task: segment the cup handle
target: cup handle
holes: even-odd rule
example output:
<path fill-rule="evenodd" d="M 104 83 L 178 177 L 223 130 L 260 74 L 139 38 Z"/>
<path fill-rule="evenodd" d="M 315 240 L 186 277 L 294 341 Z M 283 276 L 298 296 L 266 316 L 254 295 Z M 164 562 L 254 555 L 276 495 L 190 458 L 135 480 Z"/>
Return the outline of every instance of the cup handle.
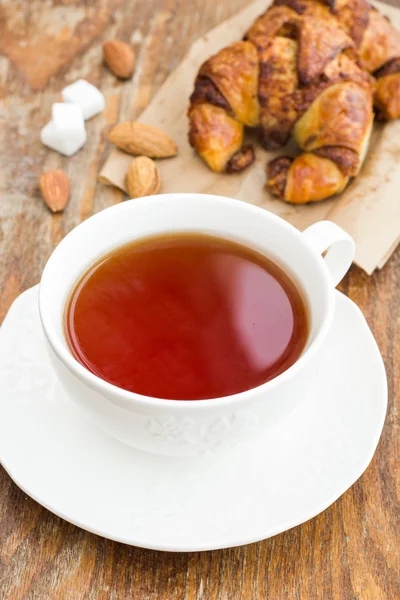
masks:
<path fill-rule="evenodd" d="M 355 243 L 351 236 L 333 222 L 329 221 L 320 221 L 310 226 L 302 232 L 305 240 L 312 249 L 319 254 L 327 253 L 323 257 L 335 288 L 349 269 L 353 261 L 355 253 Z"/>

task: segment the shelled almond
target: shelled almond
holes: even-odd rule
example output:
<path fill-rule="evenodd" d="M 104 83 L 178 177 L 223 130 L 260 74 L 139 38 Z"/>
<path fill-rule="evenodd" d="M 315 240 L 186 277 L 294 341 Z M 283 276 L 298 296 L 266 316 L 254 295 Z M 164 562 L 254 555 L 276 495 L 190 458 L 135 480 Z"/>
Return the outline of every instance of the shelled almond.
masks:
<path fill-rule="evenodd" d="M 159 171 L 154 161 L 150 158 L 146 156 L 139 156 L 134 158 L 130 166 L 126 175 L 125 181 L 129 196 L 132 198 L 137 198 L 155 194 L 159 191 L 161 182 Z"/>
<path fill-rule="evenodd" d="M 123 79 L 127 79 L 132 76 L 135 66 L 135 55 L 132 48 L 124 42 L 117 40 L 109 40 L 103 44 L 103 60 L 113 74 L 119 78 Z"/>
<path fill-rule="evenodd" d="M 40 178 L 40 190 L 44 201 L 52 212 L 59 212 L 64 209 L 69 199 L 70 193 L 70 182 L 67 174 L 61 170 L 50 170 L 42 174 Z"/>
<path fill-rule="evenodd" d="M 174 141 L 163 131 L 155 127 L 137 122 L 125 122 L 117 125 L 113 128 L 109 134 L 110 141 L 123 151 L 135 155 L 143 155 L 152 158 L 165 158 L 177 155 L 177 147 Z"/>

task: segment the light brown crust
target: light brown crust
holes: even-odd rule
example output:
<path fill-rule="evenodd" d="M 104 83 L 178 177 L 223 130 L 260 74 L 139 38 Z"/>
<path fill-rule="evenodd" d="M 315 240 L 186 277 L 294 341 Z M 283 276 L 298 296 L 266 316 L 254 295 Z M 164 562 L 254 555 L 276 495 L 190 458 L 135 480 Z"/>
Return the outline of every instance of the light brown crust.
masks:
<path fill-rule="evenodd" d="M 330 87 L 320 94 L 296 123 L 293 132 L 294 137 L 298 145 L 303 149 L 309 151 L 326 146 L 342 146 L 361 154 L 368 139 L 373 122 L 372 101 L 372 95 L 370 91 L 350 81 L 336 84 Z"/>
<path fill-rule="evenodd" d="M 259 125 L 259 107 L 257 93 L 259 70 L 257 51 L 254 45 L 246 40 L 234 43 L 223 49 L 204 63 L 199 72 L 199 77 L 206 77 L 212 81 L 221 94 L 225 98 L 237 120 L 248 126 L 253 127 Z"/>
<path fill-rule="evenodd" d="M 189 142 L 213 171 L 217 172 L 221 172 L 225 171 L 228 161 L 242 148 L 243 140 L 243 125 L 236 120 L 229 116 L 225 110 L 211 104 L 206 103 L 192 105 L 189 110 L 189 121 L 190 125 L 189 134 Z"/>
<path fill-rule="evenodd" d="M 299 15 L 306 16 L 312 16 L 318 18 L 322 18 L 325 22 L 330 21 L 331 23 L 335 23 L 335 19 L 330 13 L 328 6 L 323 2 L 316 0 L 275 0 L 273 4 L 274 7 L 286 7 L 292 10 Z"/>
<path fill-rule="evenodd" d="M 363 70 L 357 61 L 353 58 L 356 58 L 348 55 L 352 52 L 347 50 L 340 54 L 328 64 L 327 64 L 322 77 L 332 80 L 339 76 L 343 79 L 354 81 L 359 84 L 368 88 L 373 89 L 374 83 L 373 77 Z"/>
<path fill-rule="evenodd" d="M 251 27 L 246 33 L 244 37 L 245 40 L 252 40 L 258 37 L 274 37 L 278 35 L 286 37 L 292 37 L 293 27 L 296 22 L 297 22 L 298 16 L 295 11 L 285 6 L 273 6 L 257 18 Z"/>
<path fill-rule="evenodd" d="M 261 144 L 267 149 L 273 149 L 283 146 L 288 140 L 294 123 L 297 118 L 297 113 L 294 107 L 294 92 L 298 86 L 297 67 L 297 42 L 291 39 L 282 37 L 268 38 L 263 37 L 253 40 L 258 47 L 260 70 L 258 93 L 260 108 L 260 120 L 261 124 L 260 139 Z"/>
<path fill-rule="evenodd" d="M 374 8 L 365 0 L 325 0 L 325 4 L 330 7 L 332 14 L 344 30 L 352 39 L 359 50 L 363 68 L 372 73 L 385 66 L 388 62 L 400 57 L 400 34 L 387 18 Z M 290 6 L 296 11 L 296 5 L 314 3 L 316 0 L 275 0 L 274 4 Z M 296 12 L 300 12 L 299 7 Z"/>
<path fill-rule="evenodd" d="M 390 22 L 390 21 L 375 9 L 370 6 L 369 15 L 369 22 L 367 27 L 364 32 L 363 40 L 360 46 L 360 55 L 364 68 L 371 73 L 379 69 L 392 59 L 400 57 L 400 37 L 399 33 Z"/>
<path fill-rule="evenodd" d="M 364 34 L 369 22 L 370 7 L 366 1 L 367 0 L 348 0 L 341 6 L 336 1 L 333 11 L 343 29 L 351 37 L 355 44 L 356 48 L 360 47 Z"/>
<path fill-rule="evenodd" d="M 288 158 L 276 159 L 275 163 L 272 167 L 268 166 L 268 173 L 267 188 L 273 193 L 278 195 L 285 201 L 296 204 L 301 204 L 323 200 L 342 191 L 346 186 L 349 178 L 342 174 L 336 164 L 327 158 L 321 157 L 313 153 L 305 153 L 295 158 L 288 167 Z M 286 182 L 281 181 L 286 173 Z M 277 184 L 277 177 L 281 178 L 278 186 Z M 274 170 L 278 175 L 273 176 Z M 282 196 L 279 190 L 283 190 Z"/>
<path fill-rule="evenodd" d="M 332 26 L 324 20 L 311 17 L 303 17 L 299 31 L 299 41 L 298 68 L 299 82 L 305 85 L 310 83 L 322 74 L 328 63 L 342 50 L 346 48 L 352 48 L 354 44 L 350 37 L 342 30 L 337 27 Z"/>
<path fill-rule="evenodd" d="M 353 47 L 354 43 L 350 36 L 340 27 L 337 20 L 330 12 L 328 7 L 322 2 L 315 0 L 275 0 L 274 5 L 271 10 L 282 9 L 291 10 L 298 15 L 297 20 L 292 19 L 296 26 L 296 33 L 295 37 L 299 40 L 298 73 L 299 80 L 302 85 L 308 84 L 321 75 L 326 65 L 343 49 Z M 267 20 L 268 10 L 263 19 Z"/>
<path fill-rule="evenodd" d="M 378 78 L 374 99 L 375 105 L 379 112 L 379 118 L 382 120 L 386 120 L 395 119 L 400 117 L 400 71 L 394 72 Z"/>
<path fill-rule="evenodd" d="M 323 91 L 336 84 L 342 82 L 351 81 L 364 88 L 372 93 L 375 86 L 375 82 L 374 78 L 360 68 L 354 61 L 347 57 L 346 53 L 343 52 L 328 63 L 320 77 L 310 85 L 297 89 L 294 94 L 294 102 L 296 111 L 299 117 L 308 109 L 311 104 Z"/>
<path fill-rule="evenodd" d="M 388 120 L 395 119 L 400 117 L 400 57 L 391 61 L 375 73 L 376 81 L 376 88 L 374 98 L 374 103 L 377 109 L 377 120 Z"/>

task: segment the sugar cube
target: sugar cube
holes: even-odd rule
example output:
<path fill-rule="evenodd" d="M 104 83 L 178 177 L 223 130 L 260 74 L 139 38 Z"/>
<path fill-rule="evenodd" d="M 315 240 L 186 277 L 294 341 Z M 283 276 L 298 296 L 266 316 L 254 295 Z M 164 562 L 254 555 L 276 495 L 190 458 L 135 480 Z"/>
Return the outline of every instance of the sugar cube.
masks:
<path fill-rule="evenodd" d="M 79 106 L 75 104 L 65 103 L 54 103 L 52 107 L 52 121 L 54 125 L 54 128 L 58 135 L 63 137 L 66 136 L 70 137 L 75 134 L 81 136 L 85 129 L 85 125 L 82 112 Z"/>
<path fill-rule="evenodd" d="M 56 128 L 54 121 L 52 120 L 43 127 L 40 134 L 41 142 L 48 147 L 66 156 L 70 156 L 74 154 L 83 146 L 87 139 L 86 132 L 84 128 L 80 131 L 72 131 L 68 134 L 61 134 Z"/>
<path fill-rule="evenodd" d="M 81 108 L 85 120 L 89 119 L 105 109 L 105 100 L 103 95 L 96 87 L 85 80 L 80 79 L 62 90 L 62 98 L 64 102 L 76 104 Z"/>

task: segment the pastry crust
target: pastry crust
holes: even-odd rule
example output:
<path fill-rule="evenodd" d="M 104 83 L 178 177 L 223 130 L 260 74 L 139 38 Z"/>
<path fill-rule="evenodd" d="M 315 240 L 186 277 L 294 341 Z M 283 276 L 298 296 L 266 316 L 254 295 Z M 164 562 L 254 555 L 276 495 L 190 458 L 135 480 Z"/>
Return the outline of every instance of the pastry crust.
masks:
<path fill-rule="evenodd" d="M 315 150 L 325 146 L 340 146 L 352 150 L 360 155 L 363 151 L 366 139 L 368 139 L 373 120 L 372 97 L 369 91 L 353 82 L 349 81 L 333 85 L 321 93 L 297 122 L 292 133 L 299 147 L 307 151 Z"/>
<path fill-rule="evenodd" d="M 277 158 L 268 165 L 267 186 L 271 192 L 290 203 L 301 204 L 323 200 L 327 197 L 342 192 L 349 180 L 331 160 L 312 153 L 305 153 L 291 160 L 285 157 Z"/>
<path fill-rule="evenodd" d="M 373 74 L 379 79 L 390 72 L 384 73 L 380 72 L 400 57 L 400 34 L 385 16 L 381 14 L 365 0 L 324 0 L 324 8 L 343 30 L 354 41 L 354 50 L 347 50 L 347 54 L 355 61 L 359 59 L 364 71 Z M 400 93 L 397 82 L 397 77 L 393 77 L 383 82 L 378 82 L 377 89 L 374 100 L 380 118 L 392 119 L 400 116 L 398 106 L 400 102 L 397 98 Z M 285 7 L 300 15 L 317 15 L 322 23 L 327 17 L 321 8 L 321 0 L 275 0 L 274 6 L 281 8 Z"/>
<path fill-rule="evenodd" d="M 387 18 L 382 15 L 375 9 L 371 7 L 369 10 L 369 21 L 364 33 L 360 48 L 360 56 L 364 67 L 368 72 L 372 73 L 379 69 L 392 59 L 400 57 L 400 39 L 399 34 Z"/>
<path fill-rule="evenodd" d="M 339 2 L 334 2 L 333 11 L 339 22 L 348 35 L 351 37 L 355 44 L 356 48 L 359 48 L 363 39 L 364 34 L 369 22 L 370 7 L 365 0 L 346 0 L 340 4 Z"/>
<path fill-rule="evenodd" d="M 321 76 L 310 85 L 298 89 L 294 94 L 295 102 L 295 110 L 300 117 L 318 96 L 320 96 L 322 92 L 335 84 L 351 81 L 364 88 L 371 94 L 374 90 L 375 86 L 375 79 L 363 70 L 344 53 L 341 53 L 327 65 Z"/>
<path fill-rule="evenodd" d="M 378 79 L 374 98 L 374 102 L 379 112 L 379 117 L 385 119 L 395 119 L 400 117 L 400 72 L 396 72 L 383 76 Z"/>
<path fill-rule="evenodd" d="M 222 108 L 208 103 L 207 103 L 202 104 L 196 104 L 189 109 L 189 118 L 190 124 L 189 141 L 212 170 L 219 172 L 225 171 L 227 164 L 232 157 L 241 150 L 243 142 L 243 125 L 233 118 Z"/>
<path fill-rule="evenodd" d="M 288 202 L 299 203 L 321 200 L 341 191 L 350 179 L 359 172 L 366 153 L 374 117 L 373 101 L 381 118 L 390 119 L 400 116 L 400 36 L 390 22 L 364 0 L 275 0 L 274 5 L 258 18 L 246 33 L 243 41 L 233 43 L 205 62 L 198 72 L 189 110 L 190 142 L 210 168 L 218 172 L 241 171 L 254 161 L 252 146 L 244 146 L 244 127 L 259 127 L 261 145 L 269 150 L 283 146 L 291 135 L 304 153 L 294 159 L 282 157 L 271 162 L 268 168 L 268 189 Z"/>
<path fill-rule="evenodd" d="M 239 122 L 252 128 L 259 124 L 259 106 L 257 93 L 259 74 L 259 65 L 257 51 L 253 43 L 246 41 L 242 41 L 231 44 L 205 62 L 200 69 L 199 76 L 209 78 L 225 99 L 233 114 Z"/>
<path fill-rule="evenodd" d="M 289 138 L 293 125 L 297 118 L 297 112 L 295 108 L 295 102 L 294 93 L 298 86 L 297 63 L 297 52 L 298 46 L 297 42 L 291 39 L 282 37 L 268 38 L 261 37 L 254 40 L 258 48 L 260 67 L 258 94 L 260 109 L 260 121 L 261 125 L 260 142 L 267 149 L 274 149 L 283 146 Z"/>
<path fill-rule="evenodd" d="M 334 25 L 337 25 L 334 17 L 331 13 L 326 3 L 319 0 L 275 0 L 273 6 L 276 6 L 289 8 L 297 14 L 301 16 L 312 16 L 318 19 L 321 19 L 327 23 L 329 22 Z"/>
<path fill-rule="evenodd" d="M 299 26 L 299 40 L 298 69 L 299 81 L 304 85 L 310 83 L 322 74 L 328 63 L 339 54 L 340 51 L 346 48 L 352 48 L 354 44 L 350 37 L 341 29 L 332 26 L 324 20 L 306 16 L 302 19 L 301 26 Z"/>
<path fill-rule="evenodd" d="M 298 20 L 298 16 L 296 12 L 287 6 L 272 6 L 264 13 L 258 17 L 252 26 L 245 34 L 244 39 L 251 41 L 258 37 L 267 37 L 269 38 L 277 36 L 289 37 L 293 37 L 294 27 Z"/>

